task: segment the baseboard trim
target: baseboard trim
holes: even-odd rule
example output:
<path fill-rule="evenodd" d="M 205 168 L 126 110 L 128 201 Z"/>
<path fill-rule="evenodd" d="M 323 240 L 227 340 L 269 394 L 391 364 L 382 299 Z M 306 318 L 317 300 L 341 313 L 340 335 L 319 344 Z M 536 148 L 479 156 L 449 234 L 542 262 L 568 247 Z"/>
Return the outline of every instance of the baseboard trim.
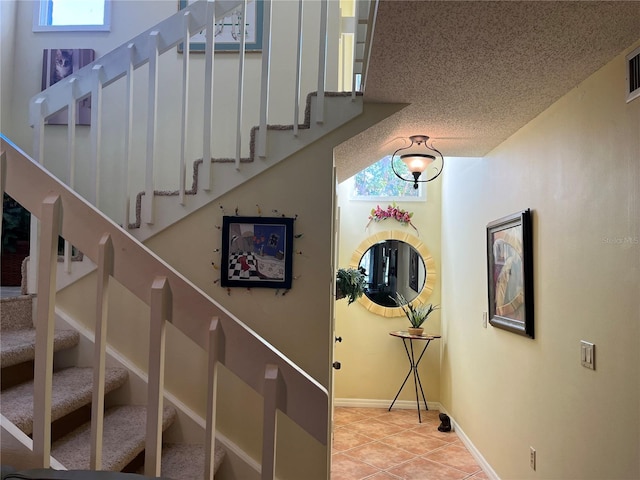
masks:
<path fill-rule="evenodd" d="M 454 419 L 450 417 L 452 426 L 458 436 L 468 450 L 478 463 L 479 465 L 490 480 L 500 480 L 497 474 L 465 433 L 455 421 Z"/>
<path fill-rule="evenodd" d="M 388 409 L 390 404 L 392 403 L 392 400 L 382 399 L 362 399 L 340 398 L 334 398 L 334 407 L 349 407 L 372 408 L 383 408 Z M 417 409 L 416 401 L 402 400 L 397 400 L 392 409 Z M 441 404 L 438 402 L 427 402 L 428 409 L 441 411 Z"/>

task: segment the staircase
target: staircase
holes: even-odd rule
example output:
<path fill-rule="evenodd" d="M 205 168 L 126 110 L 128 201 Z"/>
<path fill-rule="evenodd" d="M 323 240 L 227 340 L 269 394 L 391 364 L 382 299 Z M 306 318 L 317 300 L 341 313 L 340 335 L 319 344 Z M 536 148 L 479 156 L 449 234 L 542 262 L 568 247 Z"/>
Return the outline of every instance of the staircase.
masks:
<path fill-rule="evenodd" d="M 123 470 L 138 470 L 143 449 L 144 475 L 178 478 L 213 478 L 225 453 L 215 446 L 218 366 L 245 383 L 261 398 L 262 430 L 257 475 L 264 480 L 275 478 L 278 411 L 317 444 L 327 449 L 329 400 L 327 389 L 147 248 L 141 242 L 353 120 L 362 112 L 363 104 L 353 76 L 365 73 L 371 22 L 367 1 L 359 1 L 350 22 L 340 22 L 354 35 L 351 70 L 343 76 L 343 92 L 326 92 L 327 53 L 329 1 L 299 2 L 319 30 L 304 34 L 302 14 L 292 25 L 291 45 L 298 45 L 290 75 L 294 82 L 272 77 L 272 58 L 285 55 L 271 49 L 274 1 L 264 0 L 263 47 L 258 75 L 247 74 L 243 50 L 237 56 L 238 81 L 233 85 L 215 83 L 214 66 L 221 61 L 213 49 L 213 20 L 245 5 L 242 1 L 199 0 L 33 97 L 29 108 L 34 137 L 31 157 L 2 135 L 0 142 L 2 192 L 6 192 L 32 213 L 32 239 L 28 275 L 28 291 L 38 296 L 15 301 L 36 301 L 38 313 L 29 321 L 29 314 L 2 327 L 3 388 L 2 393 L 3 430 L 7 420 L 33 438 L 25 443 L 34 466 Z M 166 404 L 164 387 L 165 329 L 169 322 L 207 355 L 206 415 L 200 445 L 163 445 L 163 431 L 171 426 L 177 412 Z M 149 312 L 148 388 L 144 405 L 111 405 L 132 379 L 126 370 L 108 368 L 107 341 L 109 301 L 116 284 L 143 303 Z M 90 368 L 60 361 L 68 349 L 77 349 L 77 332 L 55 329 L 57 315 L 55 295 L 64 285 L 55 276 L 62 272 L 96 272 L 95 328 L 92 334 Z M 193 61 L 190 54 L 182 54 L 179 61 L 170 60 L 176 46 L 202 30 L 207 33 L 205 56 Z M 160 95 L 163 61 L 180 68 L 182 83 L 170 100 Z M 91 96 L 91 125 L 89 135 L 76 135 L 76 102 Z M 60 134 L 46 128 L 46 117 L 67 109 L 69 125 L 64 146 L 56 151 Z M 177 137 L 165 139 L 158 119 L 171 114 Z M 283 108 L 273 108 L 273 98 L 283 98 L 279 86 L 295 92 Z M 314 36 L 318 55 L 302 55 L 302 44 Z M 32 413 L 22 413 L 17 405 L 30 403 L 21 396 L 32 390 Z M 64 264 L 57 264 L 58 234 L 65 239 Z M 220 108 L 221 98 L 237 98 L 237 109 Z M 72 246 L 83 254 L 80 268 L 71 262 Z M 134 83 L 145 82 L 146 96 L 135 95 Z M 109 111 L 109 105 L 125 105 L 122 118 Z M 222 124 L 235 124 L 230 135 L 215 131 Z M 259 101 L 244 101 L 246 91 L 259 92 Z M 142 114 L 146 118 L 142 127 L 133 120 Z M 9 379 L 5 391 L 5 351 Z M 313 91 L 303 103 L 300 91 Z M 314 80 L 303 79 L 312 67 Z M 186 178 L 193 167 L 191 189 Z M 193 73 L 202 70 L 202 77 L 195 81 Z M 182 465 L 174 475 L 171 465 Z"/>
<path fill-rule="evenodd" d="M 54 333 L 54 368 L 52 380 L 51 421 L 51 456 L 66 469 L 85 470 L 90 469 L 91 421 L 91 405 L 93 393 L 93 368 L 87 367 L 67 366 L 63 355 L 78 347 L 80 336 L 76 330 L 55 328 Z M 33 432 L 33 403 L 34 389 L 33 372 L 35 353 L 35 332 L 32 309 L 35 299 L 31 294 L 0 299 L 0 360 L 2 384 L 0 394 L 0 413 L 29 437 Z M 144 406 L 114 405 L 107 408 L 104 415 L 104 428 L 102 470 L 139 472 L 144 458 L 146 411 Z M 203 445 L 163 444 L 162 463 L 163 477 L 176 479 L 195 480 L 202 478 L 205 457 Z M 105 400 L 109 400 L 109 394 L 124 386 L 128 381 L 129 372 L 120 366 L 105 369 Z M 174 406 L 163 407 L 162 430 L 167 430 L 174 422 L 177 414 Z M 217 446 L 214 456 L 214 473 L 218 470 L 225 456 L 224 448 Z"/>

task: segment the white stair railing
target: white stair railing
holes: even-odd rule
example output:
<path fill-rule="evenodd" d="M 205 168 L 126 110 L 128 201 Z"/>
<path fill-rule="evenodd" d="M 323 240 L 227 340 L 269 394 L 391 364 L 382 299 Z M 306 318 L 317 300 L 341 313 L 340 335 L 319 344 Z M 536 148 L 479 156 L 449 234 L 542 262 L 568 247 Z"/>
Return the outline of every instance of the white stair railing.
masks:
<path fill-rule="evenodd" d="M 287 415 L 321 444 L 326 446 L 328 441 L 328 393 L 326 389 L 259 336 L 154 254 L 143 245 L 53 176 L 0 134 L 0 193 L 7 193 L 41 221 L 40 235 L 38 315 L 36 340 L 33 448 L 43 467 L 49 467 L 51 444 L 50 438 L 53 332 L 56 280 L 56 250 L 58 235 L 74 244 L 100 268 L 97 283 L 98 295 L 98 327 L 95 356 L 99 368 L 94 377 L 94 391 L 104 391 L 104 374 L 100 365 L 104 363 L 104 339 L 107 333 L 106 318 L 110 278 L 115 280 L 150 308 L 150 353 L 145 475 L 159 476 L 160 413 L 162 406 L 165 322 L 169 321 L 209 354 L 209 369 L 207 399 L 205 478 L 213 479 L 212 459 L 215 428 L 218 364 L 222 364 L 264 398 L 263 451 L 262 480 L 274 479 L 277 409 Z M 102 445 L 100 409 L 104 399 L 93 398 L 91 468 L 99 468 Z"/>
<path fill-rule="evenodd" d="M 287 53 L 272 50 L 272 0 L 262 0 L 262 57 L 259 78 L 248 79 L 245 66 L 245 36 L 241 34 L 237 85 L 214 85 L 215 66 L 218 55 L 214 55 L 215 20 L 240 7 L 244 19 L 248 0 L 199 0 L 34 96 L 30 103 L 30 122 L 33 127 L 33 155 L 40 163 L 44 162 L 46 118 L 68 108 L 68 127 L 66 161 L 67 186 L 82 191 L 91 203 L 126 228 L 130 223 L 132 198 L 142 190 L 140 218 L 151 226 L 155 221 L 154 191 L 177 191 L 180 204 L 185 205 L 190 164 L 201 154 L 203 159 L 198 176 L 198 187 L 209 192 L 212 187 L 212 164 L 209 160 L 230 145 L 234 146 L 233 162 L 236 169 L 241 169 L 242 149 L 248 147 L 249 125 L 257 125 L 254 153 L 256 158 L 267 158 L 267 125 L 288 116 L 268 106 L 274 88 L 291 89 L 288 82 L 271 82 L 271 58 L 278 58 L 279 71 L 288 63 L 295 82 L 294 118 L 292 122 L 292 137 L 297 137 L 300 119 L 302 72 L 308 77 L 312 71 L 317 70 L 315 87 L 317 94 L 314 123 L 324 123 L 324 104 L 327 64 L 328 0 L 299 0 L 299 21 L 284 32 L 297 47 L 296 59 Z M 164 78 L 160 74 L 162 58 L 181 43 L 186 53 L 192 36 L 204 32 L 205 38 L 204 68 L 195 68 L 189 54 L 183 54 L 180 67 L 179 110 L 168 113 L 165 107 L 170 99 L 158 96 Z M 76 103 L 91 97 L 90 158 L 77 159 L 78 139 L 76 134 Z M 165 138 L 159 138 L 158 119 L 160 111 L 163 118 L 170 114 L 179 125 L 179 151 L 175 159 L 163 153 Z M 234 138 L 220 140 L 213 128 L 217 118 L 236 119 Z M 237 96 L 236 112 L 215 108 L 215 92 L 224 89 L 227 97 Z M 84 169 L 89 171 L 89 185 L 77 185 L 76 162 L 85 161 Z M 146 113 L 146 126 L 134 133 L 134 112 Z M 317 61 L 306 53 L 303 63 L 302 46 L 318 42 Z M 259 109 L 244 100 L 244 91 L 259 91 Z M 105 113 L 112 104 L 124 105 L 122 118 L 114 118 L 114 112 Z M 318 31 L 303 31 L 304 17 L 312 17 Z M 194 104 L 200 97 L 203 101 L 203 116 L 196 122 Z M 146 82 L 146 96 L 134 95 L 134 83 Z M 106 114 L 110 125 L 123 125 L 123 132 L 114 133 L 112 126 L 109 139 L 105 121 Z M 158 180 L 158 170 L 176 172 L 172 180 Z M 65 255 L 66 269 L 70 270 L 71 247 L 67 245 Z M 121 168 L 109 168 L 109 178 L 103 175 L 107 163 Z M 362 64 L 355 50 L 351 62 Z M 124 88 L 112 89 L 115 83 L 124 84 Z M 201 150 L 193 143 L 200 136 Z M 111 94 L 108 106 L 102 100 Z M 118 206 L 114 206 L 115 198 L 122 198 Z M 200 123 L 203 127 L 199 133 L 195 127 Z M 136 158 L 144 159 L 143 166 Z M 37 272 L 31 271 L 34 280 Z M 243 31 L 245 22 L 240 22 Z"/>

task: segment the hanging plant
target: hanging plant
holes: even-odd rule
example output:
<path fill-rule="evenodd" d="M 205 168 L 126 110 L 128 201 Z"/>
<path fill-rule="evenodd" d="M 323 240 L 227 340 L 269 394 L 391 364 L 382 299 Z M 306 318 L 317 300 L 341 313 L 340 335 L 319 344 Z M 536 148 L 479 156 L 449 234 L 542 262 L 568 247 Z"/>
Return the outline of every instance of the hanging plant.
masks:
<path fill-rule="evenodd" d="M 409 212 L 398 207 L 395 202 L 384 210 L 378 205 L 370 211 L 369 221 L 365 229 L 369 226 L 372 221 L 378 222 L 386 220 L 390 218 L 396 220 L 404 226 L 409 225 L 418 232 L 417 228 L 412 224 L 411 220 L 413 216 L 413 212 Z"/>
<path fill-rule="evenodd" d="M 337 300 L 347 297 L 349 306 L 352 303 L 358 298 L 362 296 L 367 286 L 366 276 L 359 269 L 349 268 L 340 268 L 337 273 L 336 280 L 336 300 Z"/>

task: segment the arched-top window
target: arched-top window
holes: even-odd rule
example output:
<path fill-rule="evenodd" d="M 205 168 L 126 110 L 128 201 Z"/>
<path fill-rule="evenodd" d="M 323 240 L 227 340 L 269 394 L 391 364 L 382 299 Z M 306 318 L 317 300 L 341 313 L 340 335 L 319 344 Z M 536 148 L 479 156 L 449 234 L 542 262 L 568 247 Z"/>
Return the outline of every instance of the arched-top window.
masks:
<path fill-rule="evenodd" d="M 350 187 L 350 198 L 356 200 L 387 200 L 400 199 L 404 201 L 424 201 L 426 198 L 426 188 L 424 183 L 420 183 L 418 189 L 413 189 L 413 183 L 400 180 L 395 176 L 390 163 L 391 156 L 387 156 L 358 173 L 347 181 L 353 183 Z M 411 178 L 411 175 L 403 162 L 396 161 L 396 168 L 406 178 Z"/>

